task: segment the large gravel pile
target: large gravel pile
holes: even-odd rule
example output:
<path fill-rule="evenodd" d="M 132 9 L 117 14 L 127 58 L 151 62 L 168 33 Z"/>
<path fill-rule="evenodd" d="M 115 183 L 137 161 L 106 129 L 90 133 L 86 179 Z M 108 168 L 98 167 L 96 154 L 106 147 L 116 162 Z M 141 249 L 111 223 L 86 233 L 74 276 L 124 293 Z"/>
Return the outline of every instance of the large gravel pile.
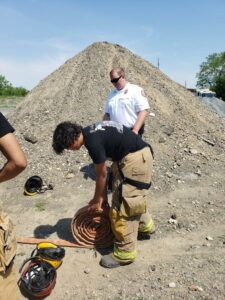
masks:
<path fill-rule="evenodd" d="M 78 152 L 68 152 L 62 157 L 54 155 L 51 147 L 53 131 L 58 123 L 65 120 L 74 120 L 84 126 L 101 119 L 103 115 L 105 99 L 112 87 L 109 78 L 109 71 L 116 66 L 121 66 L 125 68 L 128 80 L 143 87 L 150 103 L 151 110 L 147 121 L 144 139 L 151 143 L 155 151 L 155 187 L 163 191 L 171 186 L 171 180 L 178 180 L 181 174 L 189 172 L 198 173 L 205 163 L 212 163 L 224 155 L 225 139 L 224 131 L 225 125 L 224 119 L 210 109 L 182 86 L 173 81 L 150 63 L 120 45 L 102 42 L 93 44 L 66 62 L 36 86 L 12 113 L 8 114 L 8 118 L 16 129 L 16 133 L 29 158 L 29 166 L 17 180 L 23 180 L 29 176 L 36 174 L 40 175 L 48 182 L 61 185 L 65 183 L 67 177 L 72 173 L 79 179 L 81 175 L 80 169 L 91 162 L 85 149 Z"/>
<path fill-rule="evenodd" d="M 94 192 L 94 169 L 85 149 L 77 152 L 68 151 L 64 156 L 58 156 L 53 153 L 51 145 L 53 131 L 58 123 L 65 120 L 74 120 L 85 125 L 103 118 L 105 99 L 112 86 L 109 80 L 109 71 L 116 66 L 123 66 L 127 73 L 129 81 L 138 84 L 144 88 L 150 102 L 151 110 L 147 120 L 144 139 L 151 143 L 155 152 L 154 177 L 149 199 L 150 210 L 156 225 L 156 232 L 149 241 L 138 241 L 138 257 L 135 263 L 115 270 L 104 269 L 99 264 L 101 251 L 67 248 L 63 264 L 57 271 L 57 283 L 49 299 L 59 300 L 64 299 L 155 299 L 159 300 L 178 299 L 210 299 L 214 300 L 225 299 L 224 270 L 225 261 L 224 254 L 225 239 L 224 232 L 224 205 L 225 183 L 224 175 L 225 155 L 225 120 L 182 86 L 172 81 L 159 70 L 146 61 L 121 46 L 107 43 L 95 43 L 68 61 L 39 84 L 14 111 L 7 115 L 16 129 L 16 133 L 29 158 L 29 164 L 26 170 L 13 180 L 1 184 L 0 197 L 15 223 L 18 236 L 30 236 L 71 240 L 70 226 L 71 218 L 78 209 L 89 202 Z M 54 190 L 32 197 L 24 197 L 23 192 L 23 185 L 28 176 L 35 174 L 42 176 L 44 180 L 54 184 Z M 23 260 L 28 257 L 33 249 L 33 245 L 19 244 L 16 264 L 20 266 Z"/>

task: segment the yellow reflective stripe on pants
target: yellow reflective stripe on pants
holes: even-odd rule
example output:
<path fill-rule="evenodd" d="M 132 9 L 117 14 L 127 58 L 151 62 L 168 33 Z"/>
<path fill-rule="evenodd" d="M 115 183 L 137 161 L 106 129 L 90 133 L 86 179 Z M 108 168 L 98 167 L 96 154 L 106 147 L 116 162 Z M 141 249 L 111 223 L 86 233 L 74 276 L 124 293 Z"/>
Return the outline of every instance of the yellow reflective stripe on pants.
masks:
<path fill-rule="evenodd" d="M 137 252 L 136 250 L 132 251 L 123 251 L 119 249 L 118 250 L 118 246 L 117 248 L 115 244 L 114 246 L 114 250 L 113 255 L 120 260 L 131 260 L 131 261 L 135 260 L 136 256 L 137 256 Z"/>
<path fill-rule="evenodd" d="M 154 223 L 152 219 L 150 219 L 148 223 L 139 227 L 139 232 L 146 233 L 152 233 L 150 232 L 154 231 Z"/>
<path fill-rule="evenodd" d="M 137 238 L 138 232 L 142 228 L 147 231 L 151 230 L 151 222 L 153 222 L 147 210 L 146 199 L 149 193 L 149 190 L 141 190 L 134 186 L 127 184 L 123 184 L 121 194 L 120 191 L 121 176 L 119 172 L 117 163 L 114 162 L 112 166 L 113 180 L 113 188 L 112 203 L 110 213 L 111 226 L 115 237 L 114 244 L 114 257 L 119 260 L 123 260 L 134 261 L 137 255 Z M 147 147 L 133 153 L 130 153 L 120 161 L 120 166 L 124 175 L 129 178 L 142 182 L 150 182 L 151 178 L 153 161 L 152 156 L 148 147 Z M 138 207 L 138 214 L 135 207 Z M 144 206 L 140 205 L 145 202 Z M 122 192 L 122 199 L 120 197 Z M 144 207 L 144 209 L 139 209 Z"/>

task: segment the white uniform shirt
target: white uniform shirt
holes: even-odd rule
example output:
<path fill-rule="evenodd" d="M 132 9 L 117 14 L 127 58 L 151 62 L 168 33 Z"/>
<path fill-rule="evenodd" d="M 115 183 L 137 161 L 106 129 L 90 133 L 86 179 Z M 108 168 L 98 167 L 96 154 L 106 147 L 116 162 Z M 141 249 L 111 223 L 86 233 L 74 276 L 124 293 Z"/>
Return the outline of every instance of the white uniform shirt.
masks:
<path fill-rule="evenodd" d="M 105 111 L 107 113 L 110 115 L 110 120 L 118 122 L 124 125 L 129 128 L 133 128 L 134 125 L 137 119 L 137 115 L 139 112 L 149 108 L 149 104 L 147 99 L 142 88 L 136 85 L 129 83 L 127 83 L 124 88 L 120 90 L 114 89 L 109 95 L 106 102 Z"/>

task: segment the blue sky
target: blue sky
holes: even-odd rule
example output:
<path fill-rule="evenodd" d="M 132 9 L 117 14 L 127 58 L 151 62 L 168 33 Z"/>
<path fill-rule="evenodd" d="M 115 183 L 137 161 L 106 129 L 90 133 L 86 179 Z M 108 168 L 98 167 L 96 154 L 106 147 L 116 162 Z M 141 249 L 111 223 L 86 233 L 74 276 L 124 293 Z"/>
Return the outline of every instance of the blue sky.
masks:
<path fill-rule="evenodd" d="M 196 74 L 199 70 L 200 65 L 210 53 L 225 51 L 225 0 L 141 0 L 137 1 L 129 0 L 117 1 L 95 0 L 0 0 L 0 73 L 15 86 L 22 86 L 28 89 L 32 89 L 43 79 L 66 61 L 91 44 L 98 41 L 106 41 L 119 44 L 123 46 L 157 66 L 159 58 L 159 69 L 173 80 L 189 87 L 194 87 L 196 82 Z"/>

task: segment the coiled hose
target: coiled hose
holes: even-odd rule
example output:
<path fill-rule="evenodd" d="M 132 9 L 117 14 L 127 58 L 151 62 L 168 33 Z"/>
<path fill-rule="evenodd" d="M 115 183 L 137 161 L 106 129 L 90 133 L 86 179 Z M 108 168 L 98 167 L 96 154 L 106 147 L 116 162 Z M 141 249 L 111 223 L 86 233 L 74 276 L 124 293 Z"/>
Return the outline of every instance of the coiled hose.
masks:
<path fill-rule="evenodd" d="M 102 212 L 89 212 L 89 206 L 85 206 L 77 211 L 71 223 L 71 228 L 73 236 L 77 244 L 81 247 L 93 248 L 94 247 L 102 248 L 110 246 L 113 244 L 113 233 L 112 233 L 108 210 L 107 208 L 104 208 Z"/>

